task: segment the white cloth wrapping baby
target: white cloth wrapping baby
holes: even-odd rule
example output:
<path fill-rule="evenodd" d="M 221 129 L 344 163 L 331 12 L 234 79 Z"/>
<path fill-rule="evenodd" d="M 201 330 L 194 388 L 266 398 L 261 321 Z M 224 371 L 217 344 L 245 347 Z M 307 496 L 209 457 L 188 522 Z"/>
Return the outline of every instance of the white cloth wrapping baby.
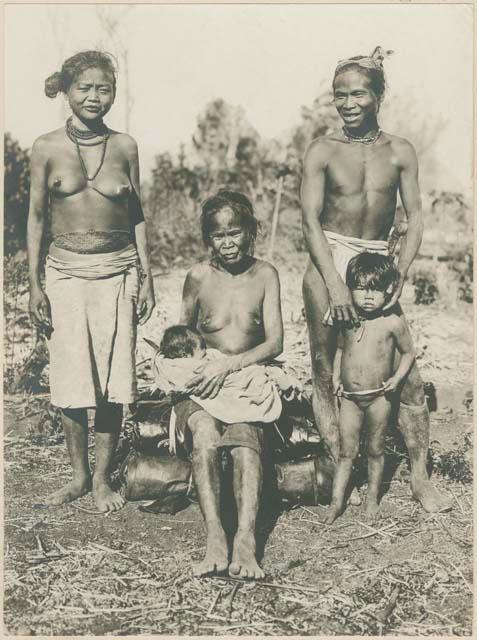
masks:
<path fill-rule="evenodd" d="M 279 418 L 282 410 L 282 404 L 279 391 L 287 392 L 293 384 L 285 373 L 277 366 L 251 365 L 228 375 L 216 397 L 203 399 L 194 395 L 188 396 L 212 416 L 227 424 L 242 422 L 258 422 L 271 423 Z M 200 360 L 189 358 L 168 359 L 158 354 L 155 358 L 153 367 L 155 378 L 155 383 L 158 388 L 167 393 L 172 391 L 179 392 L 184 390 L 185 386 L 195 374 L 198 368 L 205 363 L 225 356 L 217 350 L 208 348 L 205 359 Z"/>

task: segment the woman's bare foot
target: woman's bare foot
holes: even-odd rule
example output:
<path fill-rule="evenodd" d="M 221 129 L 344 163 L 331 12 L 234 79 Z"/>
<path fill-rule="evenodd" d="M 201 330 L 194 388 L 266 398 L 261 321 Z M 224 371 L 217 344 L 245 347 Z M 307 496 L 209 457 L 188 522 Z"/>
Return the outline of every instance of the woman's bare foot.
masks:
<path fill-rule="evenodd" d="M 42 504 L 49 506 L 59 506 L 73 501 L 85 495 L 91 491 L 91 478 L 86 478 L 81 481 L 74 480 L 45 498 Z"/>
<path fill-rule="evenodd" d="M 93 480 L 93 488 L 92 490 L 93 498 L 99 511 L 103 512 L 116 511 L 120 509 L 124 506 L 125 502 L 124 498 L 118 493 L 113 491 L 106 480 L 103 479 L 99 480 Z"/>
<path fill-rule="evenodd" d="M 411 479 L 411 488 L 413 497 L 418 500 L 424 509 L 428 512 L 438 512 L 451 510 L 453 506 L 453 500 L 450 498 L 438 492 L 430 480 L 426 480 L 416 481 Z"/>
<path fill-rule="evenodd" d="M 341 507 L 337 505 L 331 504 L 327 512 L 324 520 L 325 524 L 327 524 L 331 525 L 341 513 L 342 511 Z"/>
<path fill-rule="evenodd" d="M 226 570 L 228 566 L 228 549 L 226 536 L 224 531 L 220 525 L 216 527 L 209 527 L 207 537 L 207 543 L 205 556 L 203 560 L 193 566 L 193 575 L 198 577 L 222 572 Z"/>
<path fill-rule="evenodd" d="M 242 531 L 238 530 L 234 538 L 232 562 L 229 567 L 229 575 L 233 577 L 237 577 L 253 579 L 262 579 L 266 576 L 263 571 L 259 566 L 255 557 L 256 547 L 255 534 L 251 531 Z"/>

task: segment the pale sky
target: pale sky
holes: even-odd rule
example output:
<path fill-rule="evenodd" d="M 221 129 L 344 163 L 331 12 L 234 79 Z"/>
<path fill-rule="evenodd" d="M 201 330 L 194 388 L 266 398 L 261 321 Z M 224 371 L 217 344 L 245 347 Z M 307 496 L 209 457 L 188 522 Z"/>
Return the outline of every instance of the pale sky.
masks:
<path fill-rule="evenodd" d="M 448 123 L 433 151 L 439 163 L 445 167 L 435 188 L 468 188 L 471 180 L 473 139 L 472 122 L 472 9 L 464 5 L 362 5 L 163 5 L 107 6 L 110 13 L 119 18 L 121 39 L 129 48 L 131 85 L 134 101 L 130 131 L 139 144 L 143 177 L 147 179 L 154 155 L 162 151 L 177 152 L 180 142 L 189 143 L 199 113 L 210 100 L 219 97 L 244 107 L 247 117 L 263 138 L 280 137 L 300 120 L 300 106 L 311 105 L 323 82 L 330 83 L 337 59 L 371 52 L 377 44 L 395 51 L 395 55 L 384 63 L 389 89 L 387 97 L 413 95 L 420 113 L 431 119 L 440 116 Z M 9 5 L 5 7 L 5 128 L 28 148 L 38 135 L 62 125 L 66 112 L 61 95 L 53 101 L 43 95 L 44 78 L 59 69 L 63 60 L 80 50 L 102 46 L 117 54 L 100 27 L 95 5 Z M 120 67 L 116 102 L 107 120 L 111 127 L 124 129 L 123 75 Z M 399 135 L 388 122 L 388 130 Z"/>

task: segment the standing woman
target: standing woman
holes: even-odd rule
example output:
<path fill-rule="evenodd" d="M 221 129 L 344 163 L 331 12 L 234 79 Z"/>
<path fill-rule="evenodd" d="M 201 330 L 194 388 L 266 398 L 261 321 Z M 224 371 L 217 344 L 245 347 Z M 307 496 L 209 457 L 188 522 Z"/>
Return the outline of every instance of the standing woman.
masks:
<path fill-rule="evenodd" d="M 91 491 L 99 511 L 115 511 L 123 506 L 123 498 L 110 488 L 109 475 L 122 421 L 122 405 L 133 402 L 137 395 L 135 369 L 136 323 L 147 322 L 155 305 L 143 214 L 140 202 L 138 153 L 136 142 L 128 135 L 108 129 L 103 120 L 113 104 L 116 91 L 116 71 L 110 54 L 86 50 L 66 60 L 61 70 L 45 80 L 45 94 L 52 99 L 60 92 L 66 96 L 72 113 L 65 126 L 39 137 L 33 145 L 31 157 L 31 192 L 27 234 L 30 286 L 30 312 L 33 323 L 49 337 L 51 402 L 62 409 L 63 425 L 73 472 L 72 482 L 53 493 L 44 502 L 50 506 L 69 502 Z M 40 284 L 40 248 L 48 211 L 51 216 L 52 239 L 45 265 L 45 292 Z M 95 410 L 95 469 L 92 477 L 88 459 L 88 430 L 87 407 Z M 143 273 L 141 285 L 138 270 L 138 260 Z"/>

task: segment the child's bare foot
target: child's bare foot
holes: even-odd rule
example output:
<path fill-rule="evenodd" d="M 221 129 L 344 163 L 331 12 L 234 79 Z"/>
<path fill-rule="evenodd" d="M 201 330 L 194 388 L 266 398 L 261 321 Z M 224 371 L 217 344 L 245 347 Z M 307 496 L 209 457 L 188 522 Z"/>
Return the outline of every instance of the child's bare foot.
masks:
<path fill-rule="evenodd" d="M 235 537 L 233 547 L 233 554 L 232 561 L 229 567 L 229 575 L 233 577 L 237 577 L 253 579 L 263 579 L 265 575 L 263 571 L 259 566 L 255 557 L 256 547 L 255 534 L 251 531 L 242 531 L 238 530 Z"/>
<path fill-rule="evenodd" d="M 430 480 L 415 481 L 411 480 L 411 487 L 413 497 L 420 502 L 423 508 L 428 512 L 432 512 L 447 511 L 453 509 L 453 500 L 445 495 L 439 493 Z"/>
<path fill-rule="evenodd" d="M 99 511 L 104 512 L 116 511 L 120 509 L 124 506 L 125 502 L 124 498 L 118 493 L 112 490 L 107 481 L 103 479 L 93 480 L 93 491 L 92 489 L 93 498 Z"/>
<path fill-rule="evenodd" d="M 379 511 L 379 505 L 377 501 L 377 500 L 367 498 L 366 502 L 365 513 L 366 518 L 372 520 L 376 519 L 378 517 Z"/>
<path fill-rule="evenodd" d="M 221 526 L 209 527 L 208 531 L 206 552 L 203 560 L 193 566 L 193 574 L 198 577 L 222 572 L 226 570 L 228 565 L 228 550 L 226 536 Z"/>
<path fill-rule="evenodd" d="M 331 525 L 336 519 L 341 514 L 342 510 L 339 506 L 331 504 L 326 514 L 324 522 L 327 524 Z"/>
<path fill-rule="evenodd" d="M 85 495 L 91 491 L 91 479 L 90 477 L 80 481 L 74 480 L 45 498 L 43 504 L 50 506 L 57 506 L 71 502 Z"/>

